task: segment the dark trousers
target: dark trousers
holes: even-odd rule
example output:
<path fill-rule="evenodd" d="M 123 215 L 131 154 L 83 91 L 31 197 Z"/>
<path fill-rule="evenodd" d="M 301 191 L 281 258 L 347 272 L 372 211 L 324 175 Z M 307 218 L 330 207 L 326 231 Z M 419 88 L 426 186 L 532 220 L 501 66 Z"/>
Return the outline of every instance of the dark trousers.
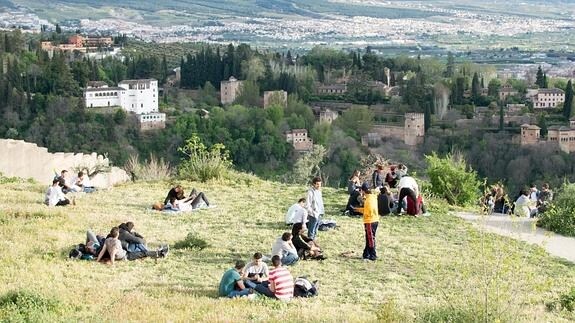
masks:
<path fill-rule="evenodd" d="M 201 202 L 203 202 L 207 205 L 205 206 L 209 206 L 209 202 L 207 198 L 203 192 L 200 192 L 194 197 L 189 198 L 183 202 L 187 202 L 190 201 L 191 198 L 193 198 L 191 205 L 193 209 L 196 209 Z"/>
<path fill-rule="evenodd" d="M 377 260 L 376 247 L 376 234 L 378 226 L 378 222 L 374 222 L 372 223 L 364 223 L 365 234 L 365 238 L 366 244 L 363 253 L 363 259 Z"/>
<path fill-rule="evenodd" d="M 407 205 L 403 205 L 402 204 L 405 197 L 412 199 L 412 201 L 416 206 L 417 204 L 417 197 L 415 193 L 412 189 L 405 187 L 400 190 L 398 201 L 398 207 L 396 211 L 397 214 L 401 213 L 401 210 L 402 206 L 406 208 L 407 210 Z M 423 203 L 422 203 L 421 207 L 421 211 L 426 214 L 426 209 Z"/>
<path fill-rule="evenodd" d="M 134 260 L 143 258 L 147 257 L 154 258 L 158 258 L 158 253 L 155 251 L 138 251 L 134 252 L 128 252 L 127 255 L 127 259 L 130 260 Z"/>
<path fill-rule="evenodd" d="M 61 200 L 57 202 L 56 206 L 65 206 L 70 204 L 70 201 L 67 199 L 63 200 Z"/>

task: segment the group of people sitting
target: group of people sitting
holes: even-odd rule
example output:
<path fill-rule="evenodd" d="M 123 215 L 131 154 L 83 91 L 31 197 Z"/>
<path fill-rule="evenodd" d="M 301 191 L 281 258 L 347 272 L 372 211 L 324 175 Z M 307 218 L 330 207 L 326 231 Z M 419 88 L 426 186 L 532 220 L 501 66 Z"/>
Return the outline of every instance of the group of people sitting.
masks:
<path fill-rule="evenodd" d="M 402 164 L 396 165 L 391 165 L 387 174 L 383 177 L 384 167 L 378 164 L 371 177 L 372 181 L 371 186 L 368 181 L 361 182 L 360 177 L 360 171 L 356 170 L 349 179 L 348 184 L 348 189 L 349 197 L 344 213 L 354 216 L 362 217 L 366 191 L 374 191 L 377 195 L 377 206 L 378 214 L 382 216 L 386 216 L 391 214 L 400 215 L 404 209 L 406 214 L 414 216 L 427 215 L 426 208 L 419 190 L 419 186 L 415 179 L 407 174 L 407 167 Z M 397 196 L 393 192 L 394 190 L 398 192 Z"/>
<path fill-rule="evenodd" d="M 162 258 L 168 255 L 169 249 L 169 245 L 161 246 L 155 250 L 149 249 L 143 236 L 134 231 L 134 222 L 126 222 L 112 228 L 107 236 L 97 235 L 88 229 L 85 244 L 81 244 L 70 251 L 69 257 L 78 259 L 91 260 L 95 259 L 99 262 L 109 262 L 113 265 L 116 260 L 134 260 L 148 257 L 153 258 Z"/>
<path fill-rule="evenodd" d="M 316 283 L 311 283 L 305 278 L 297 278 L 295 281 L 289 270 L 282 263 L 282 258 L 278 255 L 271 256 L 271 271 L 263 259 L 263 255 L 257 251 L 253 256 L 252 261 L 246 265 L 243 260 L 237 260 L 234 267 L 226 271 L 223 275 L 220 281 L 218 291 L 219 296 L 228 298 L 243 297 L 254 298 L 258 294 L 274 299 L 285 301 L 289 301 L 294 297 L 307 297 L 317 295 L 317 287 Z"/>
<path fill-rule="evenodd" d="M 541 190 L 538 190 L 536 184 L 531 184 L 529 188 L 525 188 L 521 189 L 518 195 L 510 202 L 508 197 L 505 193 L 503 186 L 499 184 L 494 185 L 489 193 L 486 194 L 483 198 L 483 208 L 485 213 L 490 214 L 494 213 L 511 214 L 522 217 L 536 217 L 547 210 L 553 198 L 553 193 L 550 189 L 548 183 L 544 183 Z"/>
<path fill-rule="evenodd" d="M 202 208 L 207 208 L 211 207 L 211 206 L 206 196 L 203 192 L 197 192 L 194 187 L 189 195 L 190 196 L 186 196 L 183 189 L 181 185 L 177 185 L 170 189 L 163 203 L 159 202 L 156 203 L 151 207 L 155 210 L 161 211 L 165 211 L 186 212 L 193 211 Z"/>
<path fill-rule="evenodd" d="M 78 172 L 77 176 L 74 180 L 69 176 L 69 172 L 64 169 L 60 173 L 55 175 L 51 185 L 47 190 L 45 196 L 44 203 L 49 206 L 64 206 L 76 203 L 74 198 L 70 201 L 66 195 L 66 194 L 79 192 L 90 193 L 95 192 L 96 188 L 92 185 L 87 170 L 86 172 L 82 171 Z"/>

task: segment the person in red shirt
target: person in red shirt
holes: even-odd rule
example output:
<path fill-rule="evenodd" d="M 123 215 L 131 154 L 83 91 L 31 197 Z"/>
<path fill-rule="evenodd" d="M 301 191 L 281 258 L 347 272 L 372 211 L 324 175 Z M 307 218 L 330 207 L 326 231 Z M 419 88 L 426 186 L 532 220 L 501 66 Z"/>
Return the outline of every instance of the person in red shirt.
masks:
<path fill-rule="evenodd" d="M 294 281 L 292 276 L 288 269 L 282 266 L 281 259 L 277 254 L 272 257 L 272 264 L 274 268 L 269 272 L 269 288 L 274 294 L 275 298 L 284 301 L 289 301 L 293 298 L 294 290 Z"/>

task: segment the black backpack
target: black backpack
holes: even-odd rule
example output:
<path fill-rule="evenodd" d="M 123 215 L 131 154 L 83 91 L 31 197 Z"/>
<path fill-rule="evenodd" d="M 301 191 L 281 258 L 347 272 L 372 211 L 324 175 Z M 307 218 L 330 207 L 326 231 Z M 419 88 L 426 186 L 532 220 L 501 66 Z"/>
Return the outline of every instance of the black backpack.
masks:
<path fill-rule="evenodd" d="M 317 282 L 312 283 L 305 277 L 299 277 L 295 279 L 294 286 L 294 297 L 314 297 L 318 295 Z"/>

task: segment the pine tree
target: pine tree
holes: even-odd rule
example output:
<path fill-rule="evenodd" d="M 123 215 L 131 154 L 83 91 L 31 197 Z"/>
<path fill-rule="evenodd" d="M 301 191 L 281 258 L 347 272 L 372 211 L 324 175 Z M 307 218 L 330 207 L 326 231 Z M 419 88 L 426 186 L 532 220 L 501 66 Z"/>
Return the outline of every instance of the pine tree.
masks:
<path fill-rule="evenodd" d="M 61 34 L 62 30 L 59 24 L 56 24 L 55 29 L 55 30 L 57 34 Z"/>
<path fill-rule="evenodd" d="M 563 114 L 566 119 L 570 119 L 572 112 L 573 101 L 574 93 L 572 82 L 573 81 L 569 80 L 566 87 L 565 96 L 565 100 L 563 110 Z"/>

